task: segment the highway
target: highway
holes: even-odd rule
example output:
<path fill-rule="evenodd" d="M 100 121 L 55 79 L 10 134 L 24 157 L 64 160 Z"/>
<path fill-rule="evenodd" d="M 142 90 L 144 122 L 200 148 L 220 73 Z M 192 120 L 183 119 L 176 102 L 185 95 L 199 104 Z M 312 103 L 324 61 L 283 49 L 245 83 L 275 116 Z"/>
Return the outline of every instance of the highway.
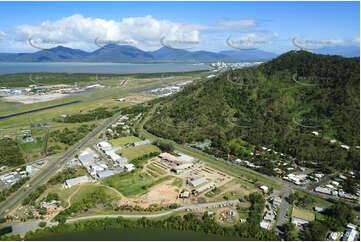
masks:
<path fill-rule="evenodd" d="M 210 158 L 218 160 L 223 162 L 231 166 L 263 177 L 273 181 L 276 183 L 281 185 L 288 190 L 295 189 L 302 190 L 313 195 L 320 197 L 324 199 L 333 199 L 342 201 L 351 205 L 357 205 L 351 200 L 325 194 L 321 194 L 313 191 L 313 187 L 307 187 L 299 186 L 282 179 L 273 176 L 269 176 L 251 169 L 231 162 L 227 160 L 221 158 L 217 158 L 201 151 L 192 147 L 187 146 L 180 144 L 178 144 L 174 141 L 162 138 L 150 133 L 142 127 L 141 128 L 146 134 L 153 137 L 155 139 L 159 139 L 167 141 L 172 143 L 185 149 L 191 150 L 197 152 Z M 217 169 L 222 170 L 238 177 L 239 175 L 219 166 L 203 161 L 205 163 L 210 166 L 216 167 Z M 325 183 L 327 180 L 322 180 L 319 184 Z M 334 173 L 331 177 L 335 176 Z M 331 178 L 328 176 L 328 180 Z"/>
<path fill-rule="evenodd" d="M 38 187 L 50 176 L 60 168 L 64 163 L 93 138 L 97 135 L 105 128 L 110 124 L 120 117 L 120 112 L 111 118 L 106 120 L 102 125 L 97 128 L 80 141 L 78 144 L 73 147 L 62 156 L 49 166 L 42 170 L 37 174 L 34 177 L 28 184 L 30 184 L 30 188 L 26 189 L 25 186 L 21 188 L 0 205 L 0 217 L 4 217 L 7 213 L 17 206 L 22 200 Z"/>
<path fill-rule="evenodd" d="M 93 131 L 84 138 L 76 145 L 68 151 L 62 156 L 56 159 L 56 161 L 41 171 L 37 174 L 25 185 L 13 194 L 5 201 L 0 205 L 0 217 L 4 217 L 7 213 L 17 206 L 22 200 L 38 187 L 50 176 L 55 172 L 71 157 L 80 149 L 99 133 L 106 127 L 113 122 L 121 115 L 118 113 L 111 118 L 107 120 L 99 127 Z M 152 89 L 161 87 L 161 84 L 156 84 L 150 86 L 134 88 L 130 90 L 125 90 L 123 89 L 118 92 L 91 97 L 88 97 L 81 100 L 78 102 L 84 102 L 98 99 L 124 93 L 137 93 Z M 30 185 L 27 189 L 24 187 Z M 124 85 L 124 81 L 122 84 Z"/>

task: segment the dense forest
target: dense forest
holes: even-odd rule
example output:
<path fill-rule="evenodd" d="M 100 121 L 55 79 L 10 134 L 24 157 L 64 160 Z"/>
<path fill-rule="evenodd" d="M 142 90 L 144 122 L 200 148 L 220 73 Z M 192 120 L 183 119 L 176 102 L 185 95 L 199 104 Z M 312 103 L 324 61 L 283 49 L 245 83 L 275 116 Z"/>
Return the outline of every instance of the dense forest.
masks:
<path fill-rule="evenodd" d="M 25 161 L 18 142 L 12 139 L 8 138 L 2 138 L 4 139 L 0 139 L 0 166 L 11 166 L 11 167 L 20 165 L 25 163 Z"/>
<path fill-rule="evenodd" d="M 290 155 L 297 158 L 298 162 L 304 165 L 326 168 L 344 169 L 351 168 L 359 171 L 359 124 L 360 62 L 359 58 L 345 58 L 338 56 L 331 56 L 314 54 L 304 51 L 292 51 L 259 66 L 226 72 L 214 78 L 185 87 L 181 92 L 158 101 L 158 107 L 152 117 L 145 125 L 146 129 L 156 135 L 174 140 L 179 143 L 191 143 L 210 139 L 214 148 L 226 150 L 236 138 L 239 142 L 232 144 L 234 154 L 242 158 L 249 146 L 265 146 Z M 340 148 L 341 144 L 351 146 L 350 150 Z M 312 135 L 313 131 L 318 131 L 319 135 Z M 330 143 L 332 139 L 336 139 L 336 143 Z"/>

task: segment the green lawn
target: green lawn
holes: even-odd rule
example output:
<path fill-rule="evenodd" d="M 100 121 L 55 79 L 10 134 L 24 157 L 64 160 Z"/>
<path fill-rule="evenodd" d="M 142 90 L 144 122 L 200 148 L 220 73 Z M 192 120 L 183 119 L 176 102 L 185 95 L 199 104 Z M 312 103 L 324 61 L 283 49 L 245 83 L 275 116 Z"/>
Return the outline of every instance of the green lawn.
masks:
<path fill-rule="evenodd" d="M 119 191 L 124 195 L 129 197 L 144 194 L 148 191 L 148 189 L 156 185 L 168 180 L 172 178 L 172 176 L 167 176 L 159 179 L 155 179 L 151 176 L 147 174 L 137 172 L 139 173 L 128 173 L 124 175 L 123 174 L 119 174 L 109 177 L 105 178 L 102 182 L 104 184 L 113 187 Z"/>
<path fill-rule="evenodd" d="M 126 157 L 129 161 L 133 160 L 134 159 L 153 152 L 161 152 L 159 148 L 155 146 L 150 144 L 145 144 L 147 145 L 142 145 L 134 147 L 126 148 L 128 149 L 123 149 L 120 151 L 122 156 Z"/>
<path fill-rule="evenodd" d="M 128 143 L 132 143 L 137 142 L 142 140 L 137 137 L 133 136 L 129 136 L 120 138 L 117 139 L 113 139 L 109 141 L 112 145 L 113 146 L 123 146 Z"/>
<path fill-rule="evenodd" d="M 312 194 L 307 193 L 301 190 L 297 189 L 297 192 L 304 196 L 305 195 L 311 196 L 314 200 L 315 201 L 314 204 L 305 207 L 308 209 L 312 210 L 314 206 L 317 206 L 327 208 L 331 207 L 333 204 L 330 202 L 324 199 Z"/>
<path fill-rule="evenodd" d="M 22 142 L 20 145 L 21 149 L 26 153 L 37 152 L 42 151 L 44 144 L 43 138 L 41 137 L 36 137 L 37 140 L 32 142 Z"/>
<path fill-rule="evenodd" d="M 81 200 L 87 196 L 89 194 L 99 189 L 104 190 L 106 193 L 109 199 L 111 200 L 116 198 L 119 197 L 117 193 L 109 188 L 100 185 L 92 184 L 88 184 L 80 187 L 80 188 L 76 193 L 71 199 L 70 201 L 71 203 L 72 204 Z"/>

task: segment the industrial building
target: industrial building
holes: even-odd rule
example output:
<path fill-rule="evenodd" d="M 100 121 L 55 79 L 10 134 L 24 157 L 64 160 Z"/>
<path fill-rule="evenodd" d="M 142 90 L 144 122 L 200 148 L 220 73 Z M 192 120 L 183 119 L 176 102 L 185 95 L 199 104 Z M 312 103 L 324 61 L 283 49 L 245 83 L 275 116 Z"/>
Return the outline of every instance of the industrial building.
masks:
<path fill-rule="evenodd" d="M 97 157 L 95 153 L 84 153 L 80 155 L 79 154 L 78 158 L 82 165 L 85 166 L 89 166 L 91 161 L 92 161 Z"/>
<path fill-rule="evenodd" d="M 109 143 L 105 141 L 101 141 L 103 142 L 98 143 L 98 147 L 105 152 L 106 151 L 108 151 L 112 149 L 112 145 Z"/>
<path fill-rule="evenodd" d="M 72 187 L 72 186 L 88 182 L 92 181 L 91 180 L 88 176 L 80 176 L 80 177 L 69 179 L 65 181 L 65 186 L 68 188 Z"/>
<path fill-rule="evenodd" d="M 137 141 L 139 142 L 134 142 L 134 146 L 138 146 L 152 143 L 149 141 L 151 140 L 145 139 L 147 140 Z"/>
<path fill-rule="evenodd" d="M 193 190 L 192 191 L 193 194 L 196 195 L 203 192 L 204 191 L 215 186 L 216 185 L 212 182 L 209 182 Z"/>
<path fill-rule="evenodd" d="M 133 164 L 129 163 L 129 164 L 124 165 L 125 170 L 129 172 L 135 169 L 135 166 Z"/>
<path fill-rule="evenodd" d="M 99 179 L 103 179 L 110 176 L 115 175 L 115 172 L 112 170 L 105 170 L 103 171 L 97 172 L 97 176 Z"/>
<path fill-rule="evenodd" d="M 196 178 L 192 178 L 192 179 L 188 181 L 188 184 L 194 187 L 196 187 L 206 182 L 206 179 L 202 177 L 198 177 Z"/>

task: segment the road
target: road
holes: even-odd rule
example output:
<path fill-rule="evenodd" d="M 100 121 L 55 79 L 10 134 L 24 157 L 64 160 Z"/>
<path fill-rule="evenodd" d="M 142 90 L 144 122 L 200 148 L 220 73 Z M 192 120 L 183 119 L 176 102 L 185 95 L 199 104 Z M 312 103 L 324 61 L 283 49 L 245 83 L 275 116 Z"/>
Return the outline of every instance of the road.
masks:
<path fill-rule="evenodd" d="M 128 218 L 153 218 L 162 217 L 173 213 L 179 211 L 186 209 L 196 210 L 199 209 L 204 209 L 223 206 L 232 206 L 236 205 L 241 202 L 238 200 L 230 200 L 228 201 L 222 202 L 204 203 L 188 205 L 171 210 L 162 213 L 152 214 L 116 214 L 98 215 L 94 215 L 75 218 L 67 220 L 67 223 L 77 222 L 78 221 L 90 219 L 109 218 L 115 218 L 119 217 Z M 39 228 L 38 224 L 42 220 L 34 220 L 36 221 L 21 222 L 23 223 L 13 224 L 13 232 L 10 234 L 18 234 L 23 236 L 29 231 L 33 231 Z M 57 225 L 57 223 L 52 222 L 48 222 L 48 225 Z"/>
<path fill-rule="evenodd" d="M 328 175 L 324 178 L 319 181 L 319 182 L 312 186 L 308 188 L 308 189 L 313 191 L 316 187 L 321 186 L 325 184 L 330 180 L 338 175 L 339 175 L 340 172 L 338 172 L 334 174 Z"/>
<path fill-rule="evenodd" d="M 109 166 L 110 166 L 114 169 L 115 167 L 113 163 L 108 159 L 105 157 L 104 153 L 99 151 L 95 146 L 94 148 L 94 144 L 89 146 L 100 158 L 101 156 L 101 159 L 109 164 Z"/>
<path fill-rule="evenodd" d="M 295 189 L 302 190 L 310 194 L 320 197 L 324 199 L 330 199 L 339 200 L 354 206 L 357 205 L 351 200 L 325 194 L 321 194 L 314 191 L 310 188 L 299 186 L 274 176 L 269 176 L 246 167 L 239 165 L 238 165 L 227 160 L 225 160 L 221 158 L 217 158 L 201 151 L 192 147 L 187 146 L 180 144 L 178 144 L 174 141 L 162 138 L 150 133 L 142 127 L 141 127 L 146 134 L 154 138 L 155 139 L 161 139 L 166 141 L 171 142 L 177 146 L 181 146 L 182 148 L 194 151 L 213 159 L 215 159 L 223 162 L 231 166 L 263 177 L 273 181 L 278 184 L 289 189 Z M 238 177 L 240 177 L 240 176 L 226 169 L 221 167 L 214 164 L 203 161 L 205 163 L 210 166 L 216 167 L 218 169 L 229 173 Z M 327 181 L 322 180 L 323 184 Z"/>
<path fill-rule="evenodd" d="M 290 215 L 286 216 L 288 209 L 288 204 L 287 199 L 289 195 L 290 191 L 286 189 L 283 192 L 283 196 L 282 201 L 280 205 L 280 210 L 277 225 L 276 230 L 278 233 L 279 234 L 283 234 L 283 232 L 278 228 L 282 227 L 283 224 L 288 222 L 289 219 L 288 219 Z"/>
<path fill-rule="evenodd" d="M 81 220 L 91 219 L 96 218 L 114 218 L 118 217 L 129 218 L 152 218 L 161 217 L 179 211 L 187 209 L 195 210 L 200 209 L 204 209 L 217 207 L 224 206 L 233 206 L 241 202 L 238 200 L 228 200 L 230 201 L 222 202 L 204 203 L 187 205 L 180 207 L 176 209 L 170 210 L 163 213 L 153 214 L 131 214 L 121 215 L 117 214 L 101 215 L 95 215 L 76 218 L 67 220 L 67 222 L 75 222 Z"/>
<path fill-rule="evenodd" d="M 71 157 L 94 137 L 99 134 L 102 130 L 119 118 L 121 114 L 119 113 L 110 118 L 106 120 L 102 125 L 97 128 L 80 141 L 78 144 L 73 147 L 62 156 L 49 166 L 41 171 L 37 174 L 35 176 L 28 184 L 30 184 L 30 188 L 26 190 L 24 186 L 16 192 L 8 199 L 0 205 L 0 217 L 4 216 L 10 211 L 14 208 L 26 197 L 33 191 L 38 187 L 50 176 L 59 168 Z"/>

